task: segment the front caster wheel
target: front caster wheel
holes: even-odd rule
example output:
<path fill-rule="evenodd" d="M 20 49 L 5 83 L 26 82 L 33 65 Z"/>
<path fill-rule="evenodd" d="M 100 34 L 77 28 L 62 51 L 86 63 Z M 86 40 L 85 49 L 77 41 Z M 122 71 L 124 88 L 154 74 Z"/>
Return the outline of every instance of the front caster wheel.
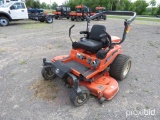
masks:
<path fill-rule="evenodd" d="M 79 96 L 76 91 L 73 89 L 70 94 L 70 99 L 74 106 L 75 105 L 77 107 L 81 106 L 87 102 L 90 96 L 89 90 L 85 87 L 84 86 L 80 86 L 80 88 L 82 92 L 81 96 L 80 94 Z"/>
<path fill-rule="evenodd" d="M 102 96 L 99 100 L 99 103 L 102 104 L 103 104 L 106 99 L 103 97 Z"/>
<path fill-rule="evenodd" d="M 56 76 L 53 71 L 52 71 L 50 66 L 47 66 L 43 67 L 43 68 L 41 72 L 42 76 L 43 76 L 44 80 L 53 80 Z"/>

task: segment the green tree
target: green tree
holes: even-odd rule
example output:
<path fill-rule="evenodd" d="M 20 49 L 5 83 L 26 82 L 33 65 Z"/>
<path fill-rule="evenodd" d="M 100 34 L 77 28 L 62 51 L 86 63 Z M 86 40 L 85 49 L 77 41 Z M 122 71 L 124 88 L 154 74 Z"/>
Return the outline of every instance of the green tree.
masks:
<path fill-rule="evenodd" d="M 134 2 L 132 7 L 132 11 L 137 11 L 135 12 L 139 15 L 142 15 L 145 11 L 146 13 L 146 8 L 148 5 L 148 3 L 144 0 L 138 0 Z"/>
<path fill-rule="evenodd" d="M 33 6 L 35 8 L 40 8 L 40 6 L 41 6 L 39 1 L 34 1 Z"/>
<path fill-rule="evenodd" d="M 150 3 L 150 4 L 152 7 L 152 16 L 154 13 L 154 9 L 153 8 L 156 4 L 156 0 L 151 0 Z"/>
<path fill-rule="evenodd" d="M 118 6 L 118 10 L 123 10 L 127 11 L 131 9 L 130 8 L 132 4 L 129 0 L 120 0 Z"/>
<path fill-rule="evenodd" d="M 47 4 L 44 2 L 42 2 L 41 7 L 41 8 L 46 9 Z"/>
<path fill-rule="evenodd" d="M 160 5 L 158 5 L 156 12 L 157 15 L 160 15 Z"/>
<path fill-rule="evenodd" d="M 34 1 L 35 0 L 27 0 L 25 1 L 27 8 L 32 7 L 33 7 Z"/>
<path fill-rule="evenodd" d="M 51 5 L 51 9 L 57 9 L 55 8 L 59 5 L 55 2 Z"/>
<path fill-rule="evenodd" d="M 46 9 L 50 9 L 50 5 L 48 3 L 46 6 Z"/>

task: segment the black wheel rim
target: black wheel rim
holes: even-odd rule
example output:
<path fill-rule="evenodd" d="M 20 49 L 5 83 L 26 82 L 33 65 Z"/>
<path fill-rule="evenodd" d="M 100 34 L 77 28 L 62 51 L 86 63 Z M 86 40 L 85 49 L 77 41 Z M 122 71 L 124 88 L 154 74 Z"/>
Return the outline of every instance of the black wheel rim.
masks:
<path fill-rule="evenodd" d="M 2 18 L 1 17 L 0 22 L 2 26 L 6 26 L 8 23 L 8 21 L 6 19 Z"/>
<path fill-rule="evenodd" d="M 51 70 L 47 70 L 46 73 L 47 77 L 51 78 L 55 75 L 54 74 Z"/>
<path fill-rule="evenodd" d="M 48 17 L 47 20 L 50 24 L 52 22 L 52 18 L 50 17 Z"/>
<path fill-rule="evenodd" d="M 129 61 L 126 65 L 124 69 L 123 74 L 124 77 L 128 75 L 126 74 L 128 74 L 131 67 L 131 61 Z"/>
<path fill-rule="evenodd" d="M 85 93 L 83 93 L 83 97 L 85 98 L 81 99 L 78 95 L 77 98 L 77 103 L 80 104 L 84 103 L 87 99 L 87 94 Z"/>

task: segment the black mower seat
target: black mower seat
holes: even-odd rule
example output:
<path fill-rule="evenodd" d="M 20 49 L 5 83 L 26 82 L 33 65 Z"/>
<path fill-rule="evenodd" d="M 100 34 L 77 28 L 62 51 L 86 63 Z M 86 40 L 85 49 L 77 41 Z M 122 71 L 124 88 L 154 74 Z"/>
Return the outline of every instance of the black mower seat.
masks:
<path fill-rule="evenodd" d="M 102 42 L 97 41 L 89 39 L 83 38 L 85 39 L 81 39 L 78 43 L 80 48 L 84 49 L 91 52 L 95 52 L 102 48 L 103 44 Z"/>
<path fill-rule="evenodd" d="M 106 27 L 102 25 L 93 25 L 93 26 L 90 33 L 88 34 L 88 38 L 84 38 L 82 39 L 78 42 L 78 46 L 83 49 L 84 49 L 93 53 L 97 52 L 99 50 L 104 47 L 104 43 L 100 40 L 103 39 L 99 36 L 102 34 L 104 34 L 104 30 L 106 30 Z"/>

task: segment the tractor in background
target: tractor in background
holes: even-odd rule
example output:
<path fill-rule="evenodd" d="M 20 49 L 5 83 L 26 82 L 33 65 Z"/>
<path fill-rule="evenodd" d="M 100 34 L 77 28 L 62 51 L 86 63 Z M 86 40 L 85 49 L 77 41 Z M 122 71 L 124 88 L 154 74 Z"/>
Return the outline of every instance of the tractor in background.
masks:
<path fill-rule="evenodd" d="M 58 6 L 56 9 L 56 11 L 54 11 L 51 13 L 55 15 L 55 19 L 67 18 L 68 20 L 70 18 L 70 14 L 69 14 L 71 10 L 69 6 L 65 6 L 61 5 L 62 6 Z"/>
<path fill-rule="evenodd" d="M 105 12 L 106 11 L 105 7 L 102 7 L 98 6 L 100 7 L 96 7 L 95 12 L 91 12 L 90 15 L 92 16 L 96 14 L 101 12 Z M 96 18 L 94 18 L 98 20 L 102 19 L 106 20 L 106 14 L 104 13 L 100 16 L 99 16 Z"/>
<path fill-rule="evenodd" d="M 76 20 L 77 22 L 80 21 L 84 21 L 86 18 L 86 16 L 90 16 L 89 13 L 89 8 L 85 6 L 81 5 L 79 5 L 75 7 L 75 11 L 74 12 L 70 12 L 71 21 L 72 21 Z"/>

